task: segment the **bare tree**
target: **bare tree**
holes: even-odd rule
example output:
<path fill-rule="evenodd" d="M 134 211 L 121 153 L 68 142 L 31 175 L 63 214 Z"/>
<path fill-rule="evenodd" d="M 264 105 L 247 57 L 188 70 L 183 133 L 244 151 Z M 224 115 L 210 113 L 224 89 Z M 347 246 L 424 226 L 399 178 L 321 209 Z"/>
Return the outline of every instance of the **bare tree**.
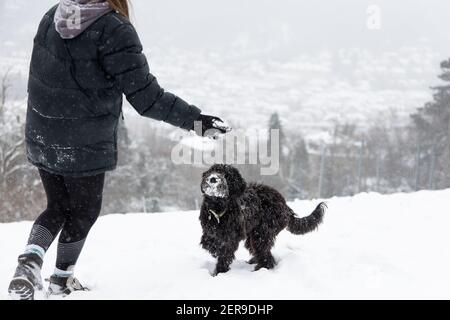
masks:
<path fill-rule="evenodd" d="M 8 90 L 9 90 L 11 86 L 9 82 L 9 78 L 11 70 L 11 67 L 6 70 L 2 77 L 1 75 L 0 94 L 0 120 L 4 121 L 3 116 L 4 110 L 6 106 L 7 96 Z"/>
<path fill-rule="evenodd" d="M 8 179 L 18 171 L 25 168 L 26 166 L 25 164 L 17 163 L 18 158 L 22 155 L 22 149 L 24 145 L 24 140 L 22 139 L 17 142 L 11 145 L 0 143 L 0 175 L 2 182 L 2 187 L 6 189 Z"/>
<path fill-rule="evenodd" d="M 23 145 L 23 139 L 20 128 L 19 122 L 10 122 L 11 117 L 7 111 L 8 95 L 8 91 L 11 86 L 9 78 L 11 67 L 2 75 L 0 75 L 0 197 L 2 200 L 0 203 L 0 213 L 1 211 L 0 221 L 15 221 L 14 213 L 18 203 L 13 199 L 14 195 L 18 193 L 15 173 L 18 173 L 20 167 L 23 163 L 21 164 L 23 152 L 21 148 Z"/>
<path fill-rule="evenodd" d="M 2 191 L 7 187 L 8 179 L 20 170 L 27 166 L 23 163 L 22 164 L 19 158 L 23 155 L 23 149 L 25 140 L 23 136 L 20 132 L 10 132 L 10 126 L 6 126 L 7 121 L 5 112 L 7 101 L 7 93 L 11 86 L 9 80 L 11 68 L 8 68 L 6 72 L 1 76 L 0 91 L 0 121 L 1 125 L 0 130 L 0 178 Z"/>

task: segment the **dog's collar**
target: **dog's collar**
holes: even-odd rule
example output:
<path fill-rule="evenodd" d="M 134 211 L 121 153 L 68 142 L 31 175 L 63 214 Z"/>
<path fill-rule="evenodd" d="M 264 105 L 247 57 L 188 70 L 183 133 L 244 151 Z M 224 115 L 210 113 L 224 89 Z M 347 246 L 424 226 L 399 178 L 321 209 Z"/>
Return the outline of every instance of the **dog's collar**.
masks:
<path fill-rule="evenodd" d="M 227 210 L 226 208 L 223 212 L 222 212 L 219 214 L 214 211 L 215 210 L 210 209 L 208 210 L 210 214 L 209 217 L 210 221 L 211 219 L 211 214 L 215 217 L 218 223 L 220 224 L 220 220 L 225 214 Z"/>

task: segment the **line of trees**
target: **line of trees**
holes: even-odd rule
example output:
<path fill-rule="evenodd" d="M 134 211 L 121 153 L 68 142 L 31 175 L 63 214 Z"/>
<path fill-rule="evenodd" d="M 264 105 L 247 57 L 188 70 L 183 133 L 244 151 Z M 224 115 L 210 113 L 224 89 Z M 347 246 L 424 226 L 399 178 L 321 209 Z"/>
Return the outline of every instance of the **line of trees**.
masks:
<path fill-rule="evenodd" d="M 280 129 L 280 172 L 275 176 L 260 176 L 260 165 L 243 165 L 237 166 L 248 180 L 264 182 L 277 188 L 289 199 L 327 198 L 334 196 L 350 196 L 357 193 L 373 191 L 383 193 L 406 192 L 424 189 L 439 189 L 450 188 L 450 59 L 441 63 L 442 74 L 438 76 L 443 84 L 433 88 L 433 99 L 413 114 L 408 125 L 400 125 L 394 114 L 390 114 L 374 125 L 363 127 L 349 123 L 335 123 L 329 138 L 325 141 L 308 141 L 299 133 L 285 130 L 280 116 L 276 112 L 269 118 L 268 129 Z M 169 132 L 162 129 L 149 130 L 136 141 L 131 139 L 125 122 L 121 122 L 119 134 L 119 169 L 107 175 L 103 213 L 154 212 L 181 209 L 198 209 L 201 199 L 199 188 L 201 173 L 205 169 L 188 165 L 175 165 L 170 161 L 171 151 L 177 142 L 170 138 Z M 0 79 L 0 222 L 34 219 L 45 206 L 45 198 L 36 169 L 27 163 L 24 144 L 24 116 L 12 111 L 15 107 L 8 95 L 11 85 L 8 71 Z"/>
<path fill-rule="evenodd" d="M 442 72 L 439 76 L 443 84 L 432 88 L 434 94 L 432 100 L 412 114 L 408 125 L 399 126 L 395 114 L 386 115 L 381 123 L 363 128 L 351 123 L 335 123 L 330 140 L 320 143 L 313 141 L 306 143 L 302 137 L 293 135 L 281 139 L 281 150 L 289 149 L 289 156 L 282 152 L 282 169 L 276 179 L 278 186 L 291 198 L 326 198 L 334 196 L 349 196 L 362 192 L 372 192 L 389 193 L 401 191 L 406 192 L 427 189 L 432 190 L 450 188 L 450 59 L 441 63 Z M 273 114 L 268 128 L 279 128 L 284 132 L 278 114 Z M 274 177 L 265 179 L 274 182 Z"/>

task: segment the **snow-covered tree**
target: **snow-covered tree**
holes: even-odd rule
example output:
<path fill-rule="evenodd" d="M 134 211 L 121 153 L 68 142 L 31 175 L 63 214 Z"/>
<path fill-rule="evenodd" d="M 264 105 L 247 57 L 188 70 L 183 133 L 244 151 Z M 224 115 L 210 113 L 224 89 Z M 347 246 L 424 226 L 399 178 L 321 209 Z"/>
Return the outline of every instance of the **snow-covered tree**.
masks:
<path fill-rule="evenodd" d="M 303 137 L 299 135 L 293 139 L 293 144 L 292 151 L 289 157 L 289 172 L 286 179 L 288 186 L 288 198 L 293 199 L 297 198 L 302 199 L 307 198 L 310 192 L 309 193 L 311 175 L 310 158 L 309 153 L 307 148 L 307 144 Z"/>
<path fill-rule="evenodd" d="M 417 163 L 416 177 L 419 187 L 440 188 L 446 188 L 450 187 L 450 59 L 441 62 L 441 69 L 442 73 L 438 76 L 443 82 L 443 84 L 432 88 L 434 92 L 433 97 L 433 101 L 426 103 L 424 107 L 418 110 L 418 112 L 412 116 L 413 124 L 413 130 L 411 139 L 416 142 L 415 144 Z M 429 163 L 426 167 L 421 166 L 421 163 Z"/>
<path fill-rule="evenodd" d="M 0 180 L 2 191 L 6 190 L 8 181 L 20 170 L 24 168 L 24 164 L 22 163 L 20 158 L 23 154 L 24 142 L 24 138 L 21 133 L 22 125 L 20 119 L 12 113 L 7 112 L 6 107 L 7 106 L 8 92 L 11 86 L 9 79 L 10 70 L 7 70 L 4 75 L 0 77 L 0 136 Z"/>
<path fill-rule="evenodd" d="M 274 157 L 277 152 L 279 155 L 279 162 L 280 166 L 278 174 L 271 176 L 263 177 L 263 180 L 279 190 L 285 189 L 287 185 L 286 183 L 288 168 L 288 163 L 289 149 L 286 143 L 286 138 L 283 126 L 279 114 L 275 111 L 270 117 L 268 125 L 268 146 L 271 157 Z M 279 140 L 274 143 L 278 150 L 272 149 L 272 138 L 271 131 L 274 130 L 278 130 L 279 136 Z"/>
<path fill-rule="evenodd" d="M 0 221 L 15 221 L 25 219 L 31 219 L 35 217 L 39 214 L 37 208 L 43 208 L 45 199 L 43 196 L 41 188 L 35 188 L 39 183 L 39 179 L 37 174 L 37 170 L 27 163 L 25 151 L 24 125 L 25 119 L 22 113 L 25 109 L 25 107 L 12 101 L 8 93 L 13 84 L 10 80 L 10 72 L 8 71 L 0 77 L 0 186 Z"/>

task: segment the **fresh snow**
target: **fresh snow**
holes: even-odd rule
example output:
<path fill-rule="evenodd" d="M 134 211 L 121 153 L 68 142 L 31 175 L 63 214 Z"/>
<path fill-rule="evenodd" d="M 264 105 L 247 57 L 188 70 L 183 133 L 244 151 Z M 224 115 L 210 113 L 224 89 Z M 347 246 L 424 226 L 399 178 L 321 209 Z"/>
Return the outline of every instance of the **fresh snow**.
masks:
<path fill-rule="evenodd" d="M 197 212 L 183 212 L 159 214 L 147 214 L 111 215 L 100 218 L 92 231 L 76 270 L 77 276 L 83 283 L 91 288 L 91 292 L 76 293 L 66 299 L 352 299 L 393 299 L 397 298 L 414 299 L 450 299 L 450 264 L 449 235 L 450 217 L 448 209 L 450 204 L 450 190 L 391 195 L 363 194 L 346 198 L 333 198 L 328 201 L 329 208 L 324 223 L 317 232 L 302 237 L 292 235 L 285 231 L 280 235 L 273 251 L 278 264 L 275 270 L 254 272 L 245 261 L 249 259 L 247 251 L 241 247 L 229 273 L 213 278 L 210 274 L 214 267 L 214 259 L 199 247 L 201 231 Z M 0 224 L 0 251 L 2 255 L 0 267 L 0 299 L 7 299 L 6 289 L 16 264 L 16 257 L 23 248 L 31 225 L 30 221 L 10 224 Z M 301 215 L 308 215 L 319 201 L 296 201 L 290 205 Z M 43 276 L 51 275 L 56 249 L 52 247 L 47 255 Z"/>

